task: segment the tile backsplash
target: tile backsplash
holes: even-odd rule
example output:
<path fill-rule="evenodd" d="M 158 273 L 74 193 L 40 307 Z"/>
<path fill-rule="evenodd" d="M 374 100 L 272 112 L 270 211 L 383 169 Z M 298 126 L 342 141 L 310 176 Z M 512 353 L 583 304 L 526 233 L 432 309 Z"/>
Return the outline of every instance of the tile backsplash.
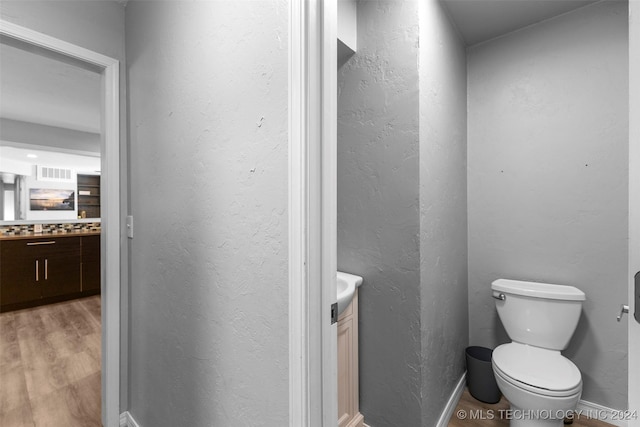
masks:
<path fill-rule="evenodd" d="M 60 223 L 38 224 L 42 226 L 42 234 L 63 234 L 73 232 L 90 232 L 101 231 L 101 222 L 84 222 L 82 223 Z M 6 236 L 21 235 L 30 235 L 35 233 L 34 229 L 35 225 L 33 224 L 24 224 L 22 225 L 6 225 L 0 226 L 0 235 Z"/>

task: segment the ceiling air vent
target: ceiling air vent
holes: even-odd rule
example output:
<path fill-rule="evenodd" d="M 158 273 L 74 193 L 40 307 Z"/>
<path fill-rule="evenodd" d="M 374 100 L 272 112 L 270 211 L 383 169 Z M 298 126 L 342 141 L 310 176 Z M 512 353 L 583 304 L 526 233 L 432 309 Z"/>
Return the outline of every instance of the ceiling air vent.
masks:
<path fill-rule="evenodd" d="M 38 165 L 37 168 L 37 181 L 58 181 L 75 182 L 76 178 L 74 170 L 68 169 L 42 166 Z"/>

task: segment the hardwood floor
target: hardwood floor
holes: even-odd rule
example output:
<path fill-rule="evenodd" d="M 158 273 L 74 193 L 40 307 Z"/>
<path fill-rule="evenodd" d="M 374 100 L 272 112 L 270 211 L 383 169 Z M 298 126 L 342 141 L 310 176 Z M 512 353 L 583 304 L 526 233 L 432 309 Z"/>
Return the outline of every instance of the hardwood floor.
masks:
<path fill-rule="evenodd" d="M 447 427 L 509 427 L 508 411 L 510 407 L 509 403 L 503 396 L 497 404 L 489 404 L 478 401 L 469 394 L 466 388 Z M 567 427 L 612 427 L 612 425 L 602 421 L 588 418 L 581 416 L 576 416 L 573 423 Z"/>
<path fill-rule="evenodd" d="M 82 427 L 101 426 L 101 336 L 100 295 L 65 302 L 0 314 L 0 427 Z"/>

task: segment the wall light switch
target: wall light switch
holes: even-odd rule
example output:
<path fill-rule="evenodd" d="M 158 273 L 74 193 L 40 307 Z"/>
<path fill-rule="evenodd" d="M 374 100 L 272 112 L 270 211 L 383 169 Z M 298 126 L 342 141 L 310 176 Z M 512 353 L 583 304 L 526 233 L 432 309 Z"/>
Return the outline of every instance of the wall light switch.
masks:
<path fill-rule="evenodd" d="M 133 217 L 132 215 L 128 215 L 126 219 L 127 235 L 128 238 L 132 239 L 133 237 Z"/>

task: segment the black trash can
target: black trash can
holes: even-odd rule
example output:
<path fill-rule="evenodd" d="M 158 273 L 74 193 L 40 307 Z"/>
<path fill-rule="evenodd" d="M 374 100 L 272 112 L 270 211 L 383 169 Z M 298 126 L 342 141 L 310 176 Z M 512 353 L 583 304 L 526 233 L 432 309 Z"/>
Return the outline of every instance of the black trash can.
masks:
<path fill-rule="evenodd" d="M 491 357 L 492 359 L 492 350 L 488 348 L 476 346 L 466 348 L 467 384 L 470 394 L 477 400 L 487 403 L 497 403 L 501 397 L 501 393 L 497 385 L 492 368 Z"/>

